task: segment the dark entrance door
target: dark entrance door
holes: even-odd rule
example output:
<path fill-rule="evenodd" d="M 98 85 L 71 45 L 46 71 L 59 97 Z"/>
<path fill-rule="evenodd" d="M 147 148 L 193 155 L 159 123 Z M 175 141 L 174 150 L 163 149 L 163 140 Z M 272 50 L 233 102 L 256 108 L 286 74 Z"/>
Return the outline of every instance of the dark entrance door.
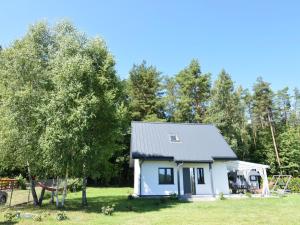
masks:
<path fill-rule="evenodd" d="M 184 190 L 184 194 L 195 194 L 195 190 L 194 173 L 194 169 L 192 168 L 183 168 L 183 182 Z"/>

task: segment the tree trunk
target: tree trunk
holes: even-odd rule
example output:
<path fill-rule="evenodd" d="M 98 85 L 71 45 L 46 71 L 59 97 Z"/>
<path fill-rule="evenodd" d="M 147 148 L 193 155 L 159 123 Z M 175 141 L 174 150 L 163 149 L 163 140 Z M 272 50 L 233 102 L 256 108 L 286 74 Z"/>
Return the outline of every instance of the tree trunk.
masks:
<path fill-rule="evenodd" d="M 40 193 L 39 203 L 38 201 L 39 206 L 42 206 L 42 202 L 44 197 L 45 192 L 45 188 L 42 188 L 41 195 Z"/>
<path fill-rule="evenodd" d="M 273 125 L 271 119 L 270 112 L 268 109 L 268 119 L 270 127 L 272 138 L 275 152 L 277 161 L 279 166 L 280 168 L 281 166 L 281 165 L 278 151 L 276 142 L 275 137 L 275 133 Z"/>
<path fill-rule="evenodd" d="M 68 173 L 68 166 L 67 166 L 65 179 L 64 184 L 63 194 L 62 199 L 61 206 L 64 207 L 65 197 L 66 199 L 67 193 L 67 187 Z"/>
<path fill-rule="evenodd" d="M 50 204 L 54 204 L 54 201 L 55 193 L 56 192 L 52 191 L 51 192 Z M 55 180 L 53 177 L 52 182 L 52 186 L 53 188 L 55 184 Z"/>
<path fill-rule="evenodd" d="M 30 169 L 29 162 L 27 162 L 28 175 L 30 183 L 30 187 L 33 198 L 33 202 L 34 206 L 38 206 L 39 205 L 39 201 L 36 193 L 35 186 L 35 182 L 32 178 Z"/>
<path fill-rule="evenodd" d="M 82 188 L 82 204 L 83 208 L 85 205 L 86 207 L 88 203 L 87 202 L 86 187 L 87 183 L 87 179 L 84 175 L 83 179 Z"/>
<path fill-rule="evenodd" d="M 59 182 L 59 177 L 57 177 L 56 190 L 55 194 L 56 198 L 56 207 L 59 207 L 59 200 L 58 196 Z"/>

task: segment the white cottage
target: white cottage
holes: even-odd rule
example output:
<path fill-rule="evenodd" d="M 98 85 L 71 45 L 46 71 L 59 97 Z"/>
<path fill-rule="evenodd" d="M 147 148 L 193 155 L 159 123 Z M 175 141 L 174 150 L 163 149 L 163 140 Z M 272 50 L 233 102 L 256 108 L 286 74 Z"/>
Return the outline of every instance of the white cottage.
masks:
<path fill-rule="evenodd" d="M 169 195 L 175 193 L 180 196 L 201 195 L 214 195 L 222 193 L 226 195 L 230 193 L 228 178 L 228 164 L 233 171 L 232 165 L 238 158 L 226 142 L 220 132 L 215 126 L 211 125 L 184 123 L 144 122 L 132 122 L 130 164 L 134 169 L 134 194 L 137 196 L 160 196 Z M 249 171 L 256 167 L 247 167 Z M 251 165 L 260 165 L 251 163 Z"/>

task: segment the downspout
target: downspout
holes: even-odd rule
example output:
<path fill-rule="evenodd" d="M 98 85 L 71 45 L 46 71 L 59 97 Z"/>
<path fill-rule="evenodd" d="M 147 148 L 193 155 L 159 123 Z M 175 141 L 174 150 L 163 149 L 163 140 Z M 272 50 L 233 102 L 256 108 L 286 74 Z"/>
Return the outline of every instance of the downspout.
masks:
<path fill-rule="evenodd" d="M 213 179 L 212 168 L 212 164 L 213 163 L 209 162 L 209 169 L 210 173 L 211 185 L 211 189 L 213 197 L 215 197 L 214 184 Z"/>
<path fill-rule="evenodd" d="M 140 169 L 139 180 L 139 195 L 141 198 L 142 194 L 142 165 L 144 161 L 145 160 L 139 160 Z"/>
<path fill-rule="evenodd" d="M 177 178 L 178 192 L 178 196 L 182 195 L 180 193 L 180 178 L 179 167 L 183 165 L 183 163 L 178 163 L 177 161 Z"/>

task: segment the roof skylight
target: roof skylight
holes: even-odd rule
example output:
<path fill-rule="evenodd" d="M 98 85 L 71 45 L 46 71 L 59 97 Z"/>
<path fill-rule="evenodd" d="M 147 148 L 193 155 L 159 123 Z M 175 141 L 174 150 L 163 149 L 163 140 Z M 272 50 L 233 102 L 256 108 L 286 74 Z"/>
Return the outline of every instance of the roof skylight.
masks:
<path fill-rule="evenodd" d="M 180 142 L 180 141 L 179 137 L 175 134 L 171 134 L 170 137 L 170 141 L 173 142 Z"/>

